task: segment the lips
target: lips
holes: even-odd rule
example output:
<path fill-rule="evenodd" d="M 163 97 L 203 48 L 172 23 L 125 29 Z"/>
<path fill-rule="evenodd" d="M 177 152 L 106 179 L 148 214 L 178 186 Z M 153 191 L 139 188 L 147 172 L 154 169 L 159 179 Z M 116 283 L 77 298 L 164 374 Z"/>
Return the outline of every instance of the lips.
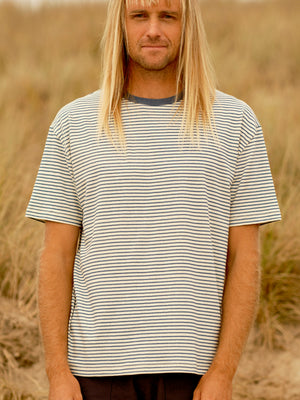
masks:
<path fill-rule="evenodd" d="M 167 43 L 159 42 L 148 42 L 150 43 L 144 42 L 146 43 L 140 43 L 141 47 L 167 47 L 168 44 Z"/>
<path fill-rule="evenodd" d="M 165 48 L 168 46 L 162 45 L 144 45 L 140 47 L 145 48 L 149 48 L 156 49 Z"/>

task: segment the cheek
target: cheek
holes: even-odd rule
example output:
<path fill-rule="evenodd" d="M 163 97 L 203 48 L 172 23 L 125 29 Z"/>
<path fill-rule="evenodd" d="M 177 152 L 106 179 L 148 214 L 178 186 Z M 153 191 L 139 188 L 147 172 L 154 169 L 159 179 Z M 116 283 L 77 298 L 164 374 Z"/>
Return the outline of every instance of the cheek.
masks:
<path fill-rule="evenodd" d="M 134 45 L 134 35 L 131 29 L 127 29 L 126 32 L 126 45 L 127 49 L 131 49 Z"/>
<path fill-rule="evenodd" d="M 181 37 L 177 35 L 174 35 L 171 40 L 173 45 L 174 49 L 178 50 L 180 46 L 181 41 Z"/>
<path fill-rule="evenodd" d="M 169 37 L 171 41 L 174 45 L 179 46 L 181 41 L 181 31 L 180 27 L 174 27 L 174 29 L 169 33 Z"/>
<path fill-rule="evenodd" d="M 127 43 L 129 44 L 133 43 L 133 39 L 134 39 L 136 35 L 135 30 L 133 25 L 132 27 L 132 23 L 131 23 L 126 20 L 125 21 L 125 26 L 124 33 L 126 40 Z"/>
<path fill-rule="evenodd" d="M 132 49 L 133 48 L 137 47 L 139 43 L 141 36 L 141 34 L 139 30 L 135 29 L 131 29 L 127 34 L 128 47 Z"/>

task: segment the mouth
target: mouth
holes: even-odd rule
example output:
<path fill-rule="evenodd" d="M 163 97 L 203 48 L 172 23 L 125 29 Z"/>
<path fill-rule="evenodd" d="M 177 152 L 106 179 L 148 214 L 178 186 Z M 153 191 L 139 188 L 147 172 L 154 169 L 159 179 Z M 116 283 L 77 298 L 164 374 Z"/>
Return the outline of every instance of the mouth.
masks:
<path fill-rule="evenodd" d="M 157 49 L 161 49 L 166 48 L 166 46 L 152 45 L 146 45 L 142 46 L 142 48 Z"/>

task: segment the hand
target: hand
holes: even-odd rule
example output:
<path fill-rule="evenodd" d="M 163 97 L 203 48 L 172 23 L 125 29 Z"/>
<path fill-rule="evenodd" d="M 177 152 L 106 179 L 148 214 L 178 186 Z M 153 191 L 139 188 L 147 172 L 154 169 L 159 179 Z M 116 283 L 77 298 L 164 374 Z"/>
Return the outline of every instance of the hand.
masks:
<path fill-rule="evenodd" d="M 200 380 L 194 392 L 193 400 L 232 400 L 232 379 L 225 373 L 216 369 L 211 368 Z"/>
<path fill-rule="evenodd" d="M 49 400 L 83 400 L 81 392 L 80 386 L 76 378 L 69 372 L 64 372 L 51 377 L 49 380 L 50 384 L 49 396 Z"/>

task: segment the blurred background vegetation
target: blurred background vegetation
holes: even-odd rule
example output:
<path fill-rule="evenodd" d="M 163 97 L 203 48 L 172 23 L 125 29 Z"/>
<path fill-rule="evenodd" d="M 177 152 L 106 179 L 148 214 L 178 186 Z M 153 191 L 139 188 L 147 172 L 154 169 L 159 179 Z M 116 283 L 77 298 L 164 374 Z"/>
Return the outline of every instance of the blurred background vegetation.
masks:
<path fill-rule="evenodd" d="M 45 384 L 41 374 L 43 363 L 38 327 L 36 293 L 37 265 L 43 237 L 43 225 L 25 219 L 24 215 L 38 168 L 49 126 L 58 110 L 69 101 L 98 89 L 99 83 L 99 45 L 105 19 L 105 4 L 45 6 L 37 10 L 21 9 L 7 3 L 0 3 L 0 257 L 0 400 L 45 398 Z M 299 27 L 300 5 L 299 0 L 288 0 L 247 3 L 216 0 L 203 1 L 203 16 L 220 89 L 246 101 L 255 111 L 263 127 L 272 170 L 283 218 L 282 222 L 263 226 L 261 238 L 262 246 L 262 281 L 261 298 L 255 329 L 255 344 L 257 348 L 286 349 L 291 336 L 286 333 L 300 325 L 300 160 L 299 155 L 300 97 L 300 31 Z M 235 399 L 253 399 L 246 395 Z"/>

